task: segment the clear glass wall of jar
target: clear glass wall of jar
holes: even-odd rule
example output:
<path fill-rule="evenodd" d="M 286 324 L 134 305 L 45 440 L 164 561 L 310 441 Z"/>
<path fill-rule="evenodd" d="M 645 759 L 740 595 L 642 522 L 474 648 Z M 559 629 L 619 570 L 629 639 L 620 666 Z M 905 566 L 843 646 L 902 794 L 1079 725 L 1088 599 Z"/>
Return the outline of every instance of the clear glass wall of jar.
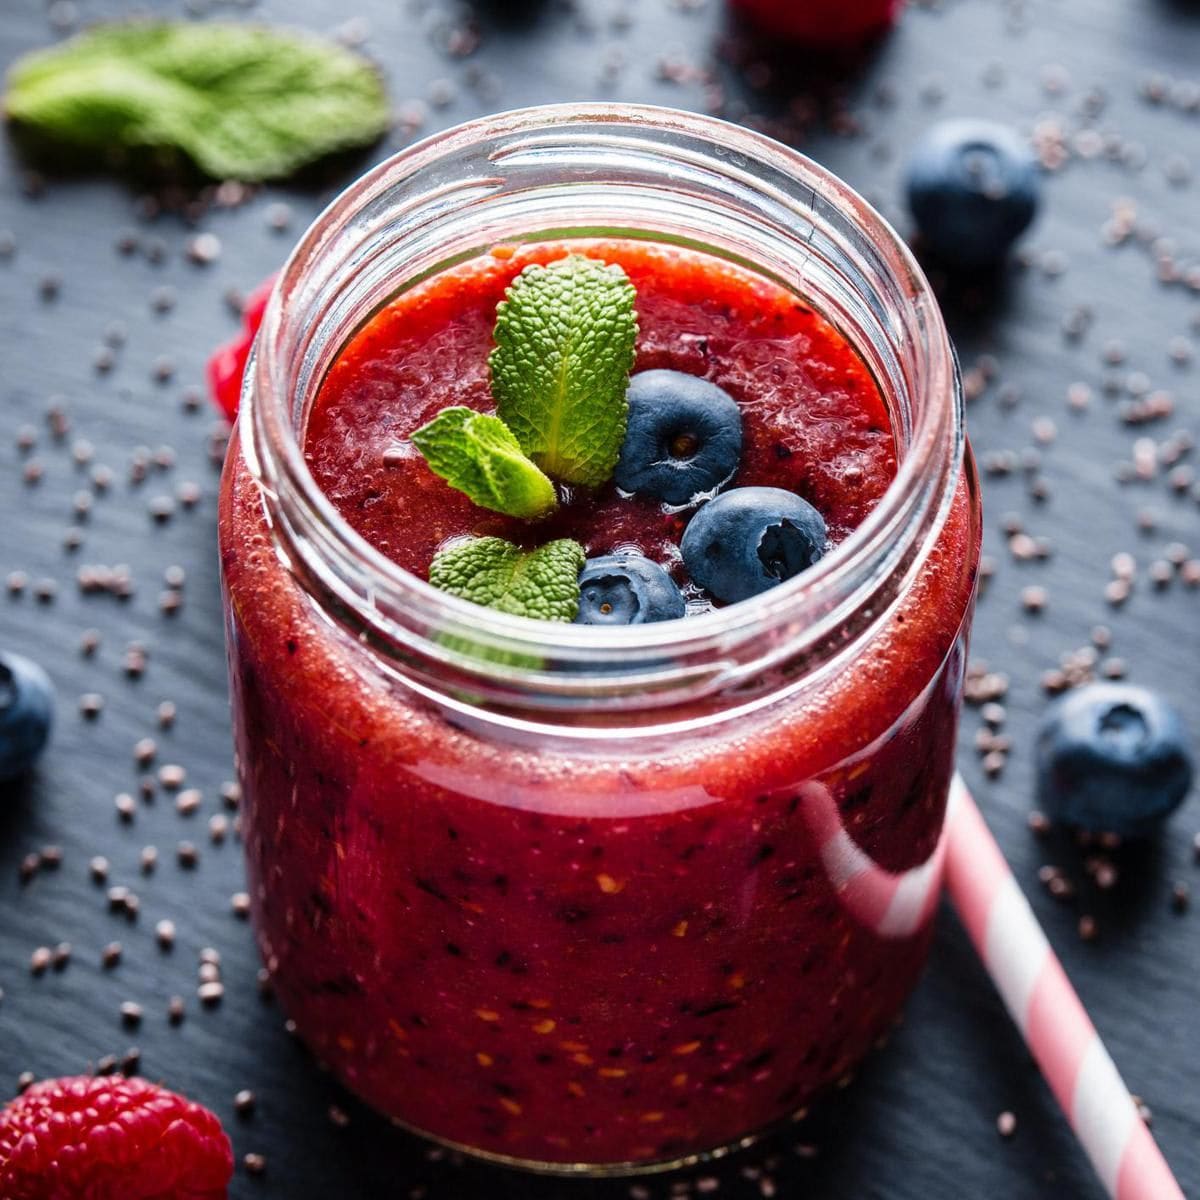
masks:
<path fill-rule="evenodd" d="M 655 108 L 556 107 L 499 115 L 435 137 L 384 163 L 339 198 L 304 237 L 276 286 L 246 378 L 241 419 L 223 480 L 220 526 L 234 717 L 255 928 L 282 1003 L 311 1049 L 368 1102 L 406 1126 L 478 1154 L 541 1169 L 597 1173 L 672 1165 L 738 1144 L 786 1117 L 850 1071 L 895 1019 L 928 949 L 979 545 L 978 499 L 953 355 L 928 285 L 896 234 L 856 194 L 811 161 L 758 135 L 702 117 Z M 863 526 L 811 570 L 761 596 L 690 621 L 601 629 L 512 619 L 462 602 L 403 572 L 348 527 L 308 473 L 301 444 L 308 412 L 328 366 L 365 319 L 401 292 L 498 245 L 605 236 L 696 248 L 785 283 L 844 333 L 876 376 L 890 408 L 901 469 Z"/>

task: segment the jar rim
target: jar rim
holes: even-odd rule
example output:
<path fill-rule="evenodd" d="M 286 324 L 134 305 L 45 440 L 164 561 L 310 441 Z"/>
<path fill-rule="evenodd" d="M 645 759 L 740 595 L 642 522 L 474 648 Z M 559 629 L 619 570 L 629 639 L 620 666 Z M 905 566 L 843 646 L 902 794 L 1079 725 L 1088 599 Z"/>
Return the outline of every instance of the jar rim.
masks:
<path fill-rule="evenodd" d="M 586 128 L 603 136 L 621 132 L 674 134 L 719 146 L 724 161 L 741 160 L 788 176 L 811 190 L 814 221 L 817 198 L 844 214 L 868 237 L 894 280 L 899 280 L 921 335 L 928 391 L 947 400 L 922 405 L 896 474 L 870 513 L 845 539 L 805 572 L 755 597 L 682 620 L 630 626 L 597 626 L 547 622 L 487 610 L 486 630 L 510 648 L 593 663 L 620 660 L 652 662 L 649 652 L 685 656 L 714 651 L 753 636 L 756 630 L 790 624 L 805 630 L 804 614 L 826 613 L 838 602 L 839 583 L 854 566 L 888 553 L 888 542 L 913 521 L 922 479 L 936 469 L 938 529 L 949 509 L 965 445 L 962 396 L 952 347 L 933 292 L 909 248 L 885 219 L 849 185 L 806 156 L 762 134 L 716 118 L 653 105 L 583 103 L 540 106 L 486 116 L 433 135 L 388 158 L 354 182 L 324 210 L 297 245 L 274 286 L 243 386 L 242 414 L 252 424 L 247 455 L 253 475 L 270 491 L 288 490 L 330 544 L 354 559 L 369 577 L 375 597 L 386 597 L 392 605 L 443 614 L 447 621 L 463 629 L 479 629 L 480 607 L 439 590 L 387 557 L 350 526 L 317 483 L 306 462 L 302 440 L 287 416 L 292 398 L 285 379 L 287 365 L 272 352 L 289 317 L 288 302 L 331 243 L 331 232 L 393 188 L 455 151 L 491 139 Z"/>

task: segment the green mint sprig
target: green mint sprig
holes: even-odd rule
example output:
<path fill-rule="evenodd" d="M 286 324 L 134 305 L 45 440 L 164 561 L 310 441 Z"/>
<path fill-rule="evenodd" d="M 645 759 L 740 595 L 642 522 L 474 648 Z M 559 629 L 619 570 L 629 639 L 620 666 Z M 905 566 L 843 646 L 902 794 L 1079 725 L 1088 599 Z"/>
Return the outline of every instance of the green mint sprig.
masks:
<path fill-rule="evenodd" d="M 390 107 L 380 74 L 366 59 L 322 38 L 243 24 L 152 21 L 101 24 L 53 48 L 24 56 L 10 71 L 4 105 L 6 116 L 45 137 L 101 157 L 136 148 L 169 148 L 182 153 L 215 178 L 253 181 L 280 178 L 330 153 L 375 142 L 390 125 Z"/>
<path fill-rule="evenodd" d="M 547 515 L 558 504 L 551 480 L 597 487 L 612 475 L 624 436 L 628 407 L 626 395 L 637 333 L 634 288 L 620 267 L 573 255 L 544 266 L 530 265 L 513 281 L 497 311 L 495 347 L 488 362 L 499 415 L 473 418 L 469 409 L 449 407 L 411 436 L 435 473 L 483 507 L 528 520 Z"/>
<path fill-rule="evenodd" d="M 557 497 L 552 482 L 524 453 L 510 430 L 499 418 L 460 406 L 443 409 L 434 419 L 411 435 L 411 439 L 435 473 L 461 491 L 479 506 L 516 517 L 533 520 L 546 515 L 557 506 Z"/>
<path fill-rule="evenodd" d="M 429 580 L 432 585 L 459 597 L 508 614 L 548 621 L 572 622 L 578 613 L 581 591 L 578 578 L 587 558 L 582 546 L 571 539 L 558 539 L 531 551 L 526 551 L 502 538 L 484 536 L 455 543 L 438 552 L 430 566 Z"/>
<path fill-rule="evenodd" d="M 628 409 L 626 396 L 638 331 L 634 288 L 620 267 L 573 255 L 549 264 L 528 266 L 512 283 L 497 310 L 495 348 L 489 359 L 496 417 L 459 406 L 447 408 L 410 436 L 435 473 L 483 507 L 527 520 L 545 516 L 558 505 L 552 478 L 568 485 L 599 486 L 613 474 L 625 433 Z M 430 584 L 457 596 L 506 613 L 541 620 L 572 622 L 578 613 L 585 552 L 579 543 L 563 538 L 528 552 L 502 538 L 488 537 L 461 541 L 436 554 L 429 570 Z"/>
<path fill-rule="evenodd" d="M 498 413 L 527 454 L 549 475 L 563 483 L 595 487 L 607 481 L 615 468 L 625 431 L 628 408 L 626 395 L 638 328 L 635 310 L 636 291 L 622 269 L 574 254 L 546 266 L 530 265 L 516 278 L 497 310 L 496 347 L 489 360 L 493 391 Z"/>

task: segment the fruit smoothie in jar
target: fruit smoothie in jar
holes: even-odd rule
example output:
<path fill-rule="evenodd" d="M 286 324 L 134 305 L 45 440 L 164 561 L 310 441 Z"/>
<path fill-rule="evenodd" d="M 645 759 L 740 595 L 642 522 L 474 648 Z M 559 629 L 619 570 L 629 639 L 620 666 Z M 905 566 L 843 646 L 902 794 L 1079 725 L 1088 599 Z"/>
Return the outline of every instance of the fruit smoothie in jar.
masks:
<path fill-rule="evenodd" d="M 353 186 L 308 232 L 277 284 L 250 364 L 221 494 L 220 532 L 235 729 L 255 930 L 283 1007 L 315 1054 L 367 1102 L 409 1128 L 486 1157 L 546 1170 L 601 1173 L 677 1164 L 753 1138 L 846 1077 L 897 1017 L 929 950 L 981 529 L 953 356 L 928 285 L 896 235 L 859 197 L 812 162 L 754 133 L 672 110 L 618 107 L 529 109 L 463 126 L 398 155 Z"/>

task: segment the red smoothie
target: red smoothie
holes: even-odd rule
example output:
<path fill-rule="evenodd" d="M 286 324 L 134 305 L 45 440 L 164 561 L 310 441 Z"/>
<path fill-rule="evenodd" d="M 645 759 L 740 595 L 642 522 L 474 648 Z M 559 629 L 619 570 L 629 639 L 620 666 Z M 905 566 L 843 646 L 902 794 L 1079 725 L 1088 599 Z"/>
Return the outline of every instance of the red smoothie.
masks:
<path fill-rule="evenodd" d="M 261 496 L 235 441 L 223 482 L 220 540 L 228 602 L 232 690 L 256 931 L 285 1009 L 313 1050 L 368 1102 L 411 1127 L 477 1151 L 538 1164 L 636 1164 L 680 1160 L 767 1128 L 846 1075 L 894 1020 L 926 957 L 934 905 L 929 887 L 908 915 L 884 912 L 893 892 L 913 891 L 938 844 L 950 771 L 980 531 L 965 475 L 930 560 L 857 648 L 853 669 L 831 669 L 767 707 L 656 736 L 505 744 L 364 661 L 360 645 L 321 616 L 276 554 Z M 359 330 L 326 375 L 302 443 L 315 478 L 350 526 L 397 563 L 420 576 L 447 538 L 490 533 L 530 544 L 570 535 L 593 556 L 633 545 L 684 575 L 676 548 L 689 516 L 606 489 L 573 495 L 550 521 L 534 526 L 483 511 L 436 477 L 406 443 L 407 435 L 449 404 L 492 409 L 486 368 L 497 301 L 524 264 L 563 256 L 564 245 L 500 250 L 442 273 L 401 295 Z M 638 370 L 666 366 L 716 381 L 742 406 L 745 442 L 735 486 L 762 484 L 794 490 L 823 513 L 834 546 L 860 524 L 895 476 L 897 451 L 886 406 L 865 364 L 831 325 L 785 287 L 705 254 L 632 241 L 584 241 L 570 249 L 623 266 L 638 291 Z"/>

